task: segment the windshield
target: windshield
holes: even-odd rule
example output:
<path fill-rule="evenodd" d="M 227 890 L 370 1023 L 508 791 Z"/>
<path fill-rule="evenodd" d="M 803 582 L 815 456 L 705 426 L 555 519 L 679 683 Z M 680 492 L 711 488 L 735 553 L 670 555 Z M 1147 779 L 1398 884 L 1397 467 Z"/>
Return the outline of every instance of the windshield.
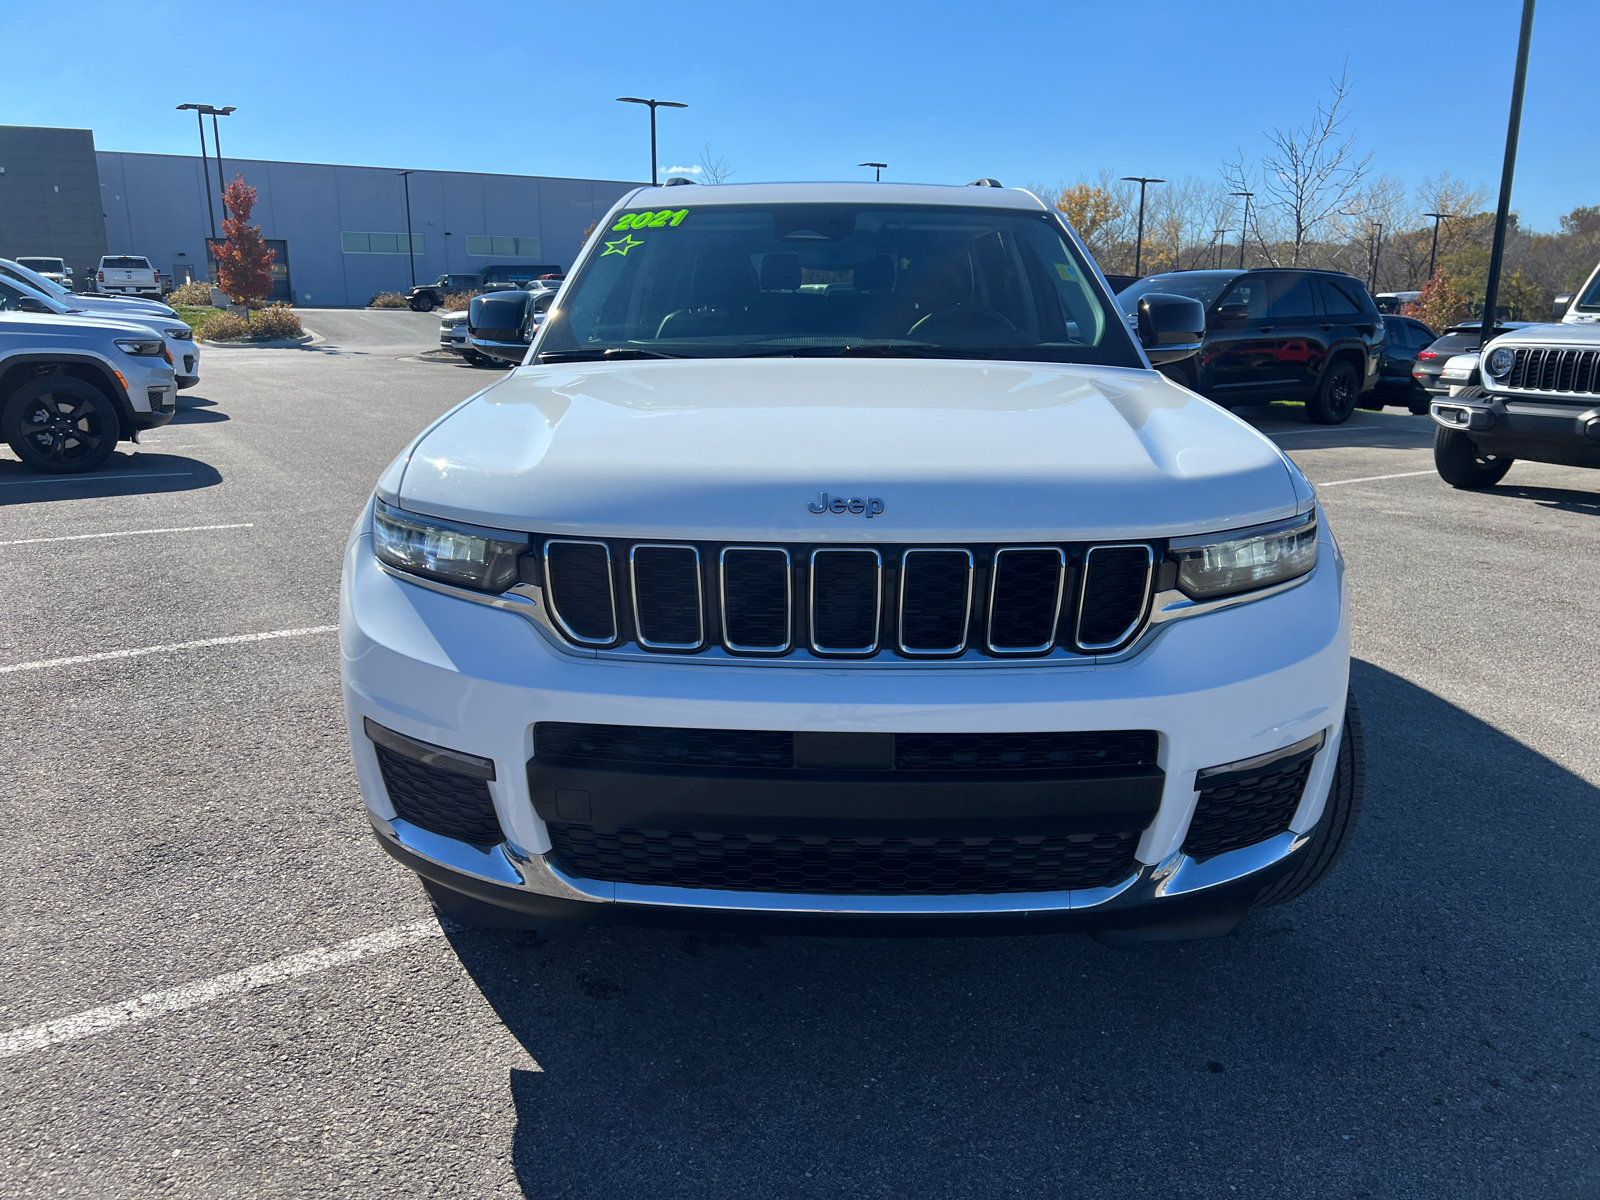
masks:
<path fill-rule="evenodd" d="M 142 257 L 124 256 L 108 257 L 101 260 L 102 268 L 119 269 L 149 269 L 148 260 Z"/>
<path fill-rule="evenodd" d="M 15 267 L 0 262 L 0 275 L 14 280 L 50 296 L 59 296 L 67 293 L 67 289 L 37 273 L 19 261 Z"/>
<path fill-rule="evenodd" d="M 1144 365 L 1120 320 L 1112 320 L 1086 266 L 1049 213 L 945 206 L 797 205 L 780 203 L 630 212 L 614 216 L 579 274 L 567 281 L 562 303 L 545 325 L 538 349 L 540 359 L 643 355 L 715 357 L 852 353 Z"/>
<path fill-rule="evenodd" d="M 1124 313 L 1136 313 L 1138 300 L 1143 296 L 1154 293 L 1175 295 L 1198 300 L 1208 308 L 1221 293 L 1224 287 L 1238 277 L 1239 272 L 1211 271 L 1197 271 L 1150 276 L 1137 281 L 1118 293 L 1117 303 Z"/>
<path fill-rule="evenodd" d="M 22 266 L 37 272 L 43 272 L 64 273 L 65 267 L 63 260 L 54 258 L 27 257 L 18 259 L 17 262 Z"/>
<path fill-rule="evenodd" d="M 1600 270 L 1597 270 L 1589 282 L 1588 286 L 1579 299 L 1577 305 L 1580 310 L 1589 311 L 1600 310 Z"/>

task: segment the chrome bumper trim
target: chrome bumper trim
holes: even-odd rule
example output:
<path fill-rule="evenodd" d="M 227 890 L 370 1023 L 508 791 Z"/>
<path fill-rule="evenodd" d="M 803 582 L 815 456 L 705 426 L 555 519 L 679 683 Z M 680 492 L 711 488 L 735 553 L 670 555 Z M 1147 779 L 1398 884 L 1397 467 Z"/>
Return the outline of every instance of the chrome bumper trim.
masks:
<path fill-rule="evenodd" d="M 370 818 L 377 836 L 448 870 L 534 894 L 575 901 L 624 904 L 672 909 L 775 914 L 861 916 L 982 916 L 1091 910 L 1113 911 L 1147 905 L 1233 883 L 1285 861 L 1308 843 L 1312 834 L 1287 832 L 1264 842 L 1197 861 L 1179 851 L 1157 866 L 1143 865 L 1119 883 L 1101 888 L 1042 892 L 942 896 L 838 895 L 751 892 L 595 881 L 565 874 L 544 855 L 530 854 L 508 842 L 487 849 L 434 834 L 398 819 L 389 822 L 374 816 Z"/>

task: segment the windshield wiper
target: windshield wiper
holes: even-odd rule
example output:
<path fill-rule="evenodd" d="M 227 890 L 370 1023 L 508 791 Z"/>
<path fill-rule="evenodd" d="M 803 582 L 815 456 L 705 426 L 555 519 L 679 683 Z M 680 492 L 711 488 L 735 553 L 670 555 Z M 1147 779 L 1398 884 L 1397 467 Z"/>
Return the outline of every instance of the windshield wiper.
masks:
<path fill-rule="evenodd" d="M 602 350 L 582 350 L 541 352 L 537 357 L 540 362 L 568 362 L 601 361 L 636 358 L 673 359 L 687 357 L 638 347 L 612 347 Z"/>

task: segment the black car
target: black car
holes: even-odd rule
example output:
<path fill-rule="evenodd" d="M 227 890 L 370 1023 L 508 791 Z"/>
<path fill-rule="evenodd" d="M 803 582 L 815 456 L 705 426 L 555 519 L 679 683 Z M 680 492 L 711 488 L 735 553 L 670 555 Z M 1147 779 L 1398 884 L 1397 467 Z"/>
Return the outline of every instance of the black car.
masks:
<path fill-rule="evenodd" d="M 1450 326 L 1438 338 L 1427 345 L 1416 354 L 1412 375 L 1423 394 L 1419 404 L 1412 407 L 1413 413 L 1424 414 L 1428 412 L 1430 399 L 1448 395 L 1449 387 L 1439 379 L 1447 361 L 1455 355 L 1471 353 L 1480 347 L 1481 321 L 1474 320 Z M 1532 322 L 1501 322 L 1495 327 L 1493 335 L 1497 336 L 1510 330 L 1527 327 Z"/>
<path fill-rule="evenodd" d="M 1381 409 L 1388 405 L 1407 407 L 1413 414 L 1427 414 L 1430 396 L 1413 375 L 1417 355 L 1437 339 L 1436 332 L 1418 319 L 1385 313 L 1383 320 L 1387 333 L 1384 344 L 1377 385 L 1360 401 L 1363 407 Z"/>
<path fill-rule="evenodd" d="M 440 276 L 435 283 L 416 285 L 405 294 L 408 305 L 413 311 L 428 312 L 441 305 L 445 294 L 479 290 L 482 285 L 482 276 L 475 274 L 464 274 L 448 273 Z"/>
<path fill-rule="evenodd" d="M 1167 293 L 1199 300 L 1207 310 L 1207 330 L 1200 354 L 1162 369 L 1173 378 L 1226 408 L 1259 405 L 1279 400 L 1304 401 L 1311 422 L 1334 425 L 1349 419 L 1362 395 L 1377 386 L 1379 365 L 1386 335 L 1382 319 L 1363 282 L 1351 276 L 1328 270 L 1274 269 L 1185 271 L 1145 277 L 1118 293 L 1115 301 L 1130 321 L 1136 318 L 1141 297 Z"/>

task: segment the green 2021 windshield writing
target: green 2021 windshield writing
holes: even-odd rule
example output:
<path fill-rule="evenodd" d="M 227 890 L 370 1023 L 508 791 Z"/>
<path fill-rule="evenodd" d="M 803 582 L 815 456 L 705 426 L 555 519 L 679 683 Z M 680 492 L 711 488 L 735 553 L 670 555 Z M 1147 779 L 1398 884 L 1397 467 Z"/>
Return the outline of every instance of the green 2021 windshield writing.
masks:
<path fill-rule="evenodd" d="M 675 227 L 683 221 L 689 213 L 687 209 L 675 211 L 665 210 L 657 212 L 648 211 L 623 215 L 611 228 L 612 233 L 633 229 Z"/>

